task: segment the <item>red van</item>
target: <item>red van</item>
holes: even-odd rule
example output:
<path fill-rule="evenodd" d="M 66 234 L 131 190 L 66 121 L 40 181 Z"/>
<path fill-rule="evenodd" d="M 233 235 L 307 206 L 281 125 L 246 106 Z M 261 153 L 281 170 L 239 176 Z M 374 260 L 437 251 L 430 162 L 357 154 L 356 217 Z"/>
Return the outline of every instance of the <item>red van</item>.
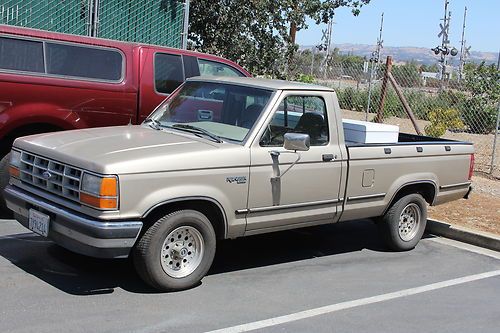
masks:
<path fill-rule="evenodd" d="M 21 136 L 52 131 L 141 123 L 157 105 L 187 78 L 200 75 L 229 76 L 251 76 L 248 72 L 236 64 L 220 57 L 189 51 L 150 45 L 115 41 L 0 25 L 0 193 L 8 182 L 8 153 L 14 139 Z M 3 194 L 0 195 L 0 211 L 3 207 Z"/>

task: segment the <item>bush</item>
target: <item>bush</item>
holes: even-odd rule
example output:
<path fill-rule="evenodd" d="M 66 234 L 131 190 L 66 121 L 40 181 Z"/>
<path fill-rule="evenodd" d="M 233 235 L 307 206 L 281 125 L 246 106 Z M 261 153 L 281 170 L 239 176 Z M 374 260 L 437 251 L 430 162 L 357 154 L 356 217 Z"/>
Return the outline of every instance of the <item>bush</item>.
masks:
<path fill-rule="evenodd" d="M 427 116 L 431 123 L 424 128 L 426 135 L 434 137 L 440 137 L 445 134 L 447 129 L 461 129 L 465 126 L 460 118 L 460 112 L 456 109 L 448 109 L 438 108 L 429 112 Z"/>
<path fill-rule="evenodd" d="M 489 134 L 495 129 L 496 123 L 497 112 L 497 108 L 491 105 L 488 105 L 482 101 L 478 101 L 477 98 L 470 98 L 467 102 L 463 107 L 462 112 L 462 118 L 469 131 L 480 134 Z"/>

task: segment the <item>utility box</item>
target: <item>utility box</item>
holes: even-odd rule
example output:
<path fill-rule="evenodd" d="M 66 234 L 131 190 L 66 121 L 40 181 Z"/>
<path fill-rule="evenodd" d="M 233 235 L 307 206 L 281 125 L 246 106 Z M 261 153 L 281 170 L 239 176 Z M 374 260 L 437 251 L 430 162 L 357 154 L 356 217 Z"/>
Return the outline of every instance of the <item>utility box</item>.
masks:
<path fill-rule="evenodd" d="M 345 140 L 346 142 L 366 144 L 375 143 L 398 143 L 399 127 L 394 125 L 390 125 L 347 119 L 342 119 Z"/>

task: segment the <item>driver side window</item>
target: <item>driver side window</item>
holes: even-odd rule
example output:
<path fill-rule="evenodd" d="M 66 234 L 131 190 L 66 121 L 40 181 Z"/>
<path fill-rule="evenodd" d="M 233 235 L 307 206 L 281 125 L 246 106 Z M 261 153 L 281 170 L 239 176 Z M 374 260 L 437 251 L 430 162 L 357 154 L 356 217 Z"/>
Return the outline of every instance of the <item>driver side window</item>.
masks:
<path fill-rule="evenodd" d="M 316 96 L 287 96 L 280 104 L 260 141 L 260 146 L 267 147 L 275 147 L 283 145 L 284 134 L 291 132 L 309 134 L 311 141 L 311 146 L 318 146 L 325 145 L 329 142 L 328 122 L 325 103 L 322 97 Z"/>

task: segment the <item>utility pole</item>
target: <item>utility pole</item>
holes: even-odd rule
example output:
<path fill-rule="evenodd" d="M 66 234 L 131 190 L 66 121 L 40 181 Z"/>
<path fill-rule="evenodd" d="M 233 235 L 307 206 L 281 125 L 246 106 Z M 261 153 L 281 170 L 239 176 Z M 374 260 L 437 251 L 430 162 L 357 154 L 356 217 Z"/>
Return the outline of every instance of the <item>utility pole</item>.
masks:
<path fill-rule="evenodd" d="M 465 35 L 466 23 L 467 7 L 465 7 L 464 14 L 463 23 L 462 36 L 460 54 L 459 75 L 459 80 L 461 81 L 464 77 L 464 66 L 467 59 L 470 54 L 470 45 L 468 48 L 466 45 Z"/>
<path fill-rule="evenodd" d="M 322 30 L 322 44 L 318 45 L 317 47 L 320 51 L 325 50 L 326 54 L 322 65 L 324 78 L 325 77 L 326 77 L 329 57 L 331 45 L 331 42 L 333 31 L 334 18 L 333 18 L 329 20 L 326 30 Z"/>
<path fill-rule="evenodd" d="M 365 117 L 365 121 L 368 121 L 368 115 L 370 111 L 371 98 L 372 88 L 372 84 L 374 72 L 376 73 L 378 69 L 379 61 L 380 63 L 381 50 L 383 47 L 383 43 L 382 36 L 383 32 L 384 12 L 381 15 L 381 21 L 380 25 L 379 36 L 377 40 L 377 44 L 376 49 L 372 54 L 370 61 L 371 66 L 369 80 L 369 88 L 367 106 Z"/>
<path fill-rule="evenodd" d="M 448 11 L 449 0 L 444 0 L 445 4 L 444 9 L 444 19 L 440 19 L 444 22 L 439 25 L 441 30 L 437 37 L 442 38 L 441 45 L 435 48 L 431 49 L 437 55 L 441 55 L 439 62 L 441 63 L 441 89 L 443 89 L 445 81 L 449 78 L 448 74 L 447 57 L 448 55 L 455 56 L 458 54 L 458 50 L 454 47 L 450 46 L 449 34 L 449 30 L 451 18 L 451 11 Z"/>
<path fill-rule="evenodd" d="M 189 0 L 185 0 L 184 5 L 184 20 L 183 24 L 182 41 L 182 49 L 187 49 L 188 34 L 189 22 L 189 16 L 190 2 Z"/>
<path fill-rule="evenodd" d="M 443 26 L 441 26 L 442 30 L 441 32 L 442 36 L 442 45 L 445 50 L 448 46 L 450 41 L 449 40 L 449 28 L 451 16 L 451 10 L 449 13 L 448 10 L 449 1 L 445 0 L 445 8 L 443 22 Z M 446 75 L 447 57 L 447 52 L 442 52 L 441 55 L 442 70 L 441 75 L 441 81 L 442 83 L 445 79 Z"/>

